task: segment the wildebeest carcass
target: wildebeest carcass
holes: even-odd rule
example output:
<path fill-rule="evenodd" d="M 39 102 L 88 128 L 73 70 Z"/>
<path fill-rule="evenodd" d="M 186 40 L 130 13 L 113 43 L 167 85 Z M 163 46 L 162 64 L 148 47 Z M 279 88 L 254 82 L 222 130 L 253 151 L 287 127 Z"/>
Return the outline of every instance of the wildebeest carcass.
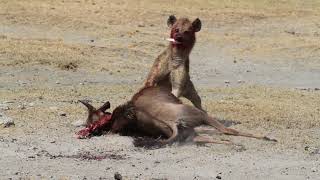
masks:
<path fill-rule="evenodd" d="M 77 133 L 81 137 L 85 137 L 96 131 L 104 130 L 122 134 L 129 135 L 148 137 L 154 137 L 152 138 L 135 138 L 134 142 L 136 146 L 153 147 L 157 147 L 188 139 L 192 139 L 194 142 L 203 143 L 210 143 L 233 144 L 228 141 L 220 141 L 198 135 L 195 131 L 194 128 L 201 125 L 208 125 L 214 127 L 220 132 L 224 134 L 236 136 L 242 136 L 272 141 L 277 141 L 267 137 L 238 131 L 234 129 L 226 127 L 215 118 L 200 110 L 192 106 L 184 104 L 167 89 L 159 87 L 149 87 L 141 90 L 133 96 L 131 100 L 126 103 L 115 108 L 111 115 L 108 113 L 101 113 L 94 111 L 91 112 L 100 115 L 99 120 L 91 124 L 85 129 Z M 163 137 L 161 138 L 154 138 L 156 137 Z"/>

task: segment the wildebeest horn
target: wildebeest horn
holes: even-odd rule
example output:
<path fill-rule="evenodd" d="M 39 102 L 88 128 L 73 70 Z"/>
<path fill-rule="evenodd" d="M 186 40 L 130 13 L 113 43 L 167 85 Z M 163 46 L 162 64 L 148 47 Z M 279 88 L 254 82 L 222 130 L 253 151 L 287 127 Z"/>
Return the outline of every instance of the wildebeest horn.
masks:
<path fill-rule="evenodd" d="M 98 110 L 102 111 L 103 112 L 104 112 L 108 109 L 110 108 L 110 102 L 108 101 L 104 103 Z"/>
<path fill-rule="evenodd" d="M 92 105 L 87 102 L 89 101 L 83 100 L 79 100 L 79 102 L 80 102 L 87 107 L 89 112 L 92 112 L 96 110 Z"/>

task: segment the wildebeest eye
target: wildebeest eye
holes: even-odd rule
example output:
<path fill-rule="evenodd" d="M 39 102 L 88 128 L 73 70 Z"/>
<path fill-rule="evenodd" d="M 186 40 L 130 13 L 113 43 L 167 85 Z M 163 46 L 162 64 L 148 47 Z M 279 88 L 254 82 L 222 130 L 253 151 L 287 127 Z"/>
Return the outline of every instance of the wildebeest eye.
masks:
<path fill-rule="evenodd" d="M 127 112 L 124 114 L 125 118 L 130 119 L 132 118 L 132 116 L 130 112 Z"/>

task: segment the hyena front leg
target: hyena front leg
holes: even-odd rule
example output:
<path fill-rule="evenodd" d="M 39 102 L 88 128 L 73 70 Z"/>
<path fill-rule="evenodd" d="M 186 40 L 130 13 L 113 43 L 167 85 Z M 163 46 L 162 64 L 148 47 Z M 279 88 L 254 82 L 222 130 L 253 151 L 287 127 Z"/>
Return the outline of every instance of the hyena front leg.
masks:
<path fill-rule="evenodd" d="M 189 79 L 186 84 L 186 87 L 182 96 L 186 98 L 192 102 L 194 106 L 203 111 L 202 106 L 201 99 L 196 90 L 191 80 Z"/>

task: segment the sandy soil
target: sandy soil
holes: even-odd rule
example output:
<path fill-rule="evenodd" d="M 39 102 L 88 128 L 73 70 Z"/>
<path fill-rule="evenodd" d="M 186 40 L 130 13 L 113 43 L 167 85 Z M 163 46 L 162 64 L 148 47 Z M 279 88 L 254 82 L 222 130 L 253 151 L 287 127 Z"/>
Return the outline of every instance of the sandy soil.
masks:
<path fill-rule="evenodd" d="M 120 173 L 124 179 L 299 179 L 318 179 L 320 175 L 320 79 L 320 2 L 313 0 L 300 1 L 296 0 L 269 1 L 265 0 L 222 1 L 144 1 L 62 0 L 58 1 L 40 0 L 11 0 L 0 2 L 0 123 L 13 120 L 16 126 L 0 127 L 0 179 L 113 179 L 116 172 Z M 234 128 L 275 137 L 280 142 L 274 143 L 239 137 L 234 137 L 212 134 L 216 139 L 229 139 L 244 146 L 206 145 L 201 147 L 194 144 L 177 145 L 155 150 L 147 150 L 133 147 L 131 138 L 114 135 L 108 135 L 82 140 L 75 139 L 75 132 L 80 129 L 75 127 L 71 123 L 87 118 L 85 108 L 78 103 L 78 99 L 90 99 L 96 106 L 109 99 L 113 108 L 129 99 L 140 86 L 156 56 L 165 48 L 168 31 L 165 20 L 171 14 L 193 18 L 199 17 L 203 23 L 203 28 L 198 34 L 198 40 L 191 56 L 191 74 L 208 112 L 224 119 L 240 122 Z"/>

